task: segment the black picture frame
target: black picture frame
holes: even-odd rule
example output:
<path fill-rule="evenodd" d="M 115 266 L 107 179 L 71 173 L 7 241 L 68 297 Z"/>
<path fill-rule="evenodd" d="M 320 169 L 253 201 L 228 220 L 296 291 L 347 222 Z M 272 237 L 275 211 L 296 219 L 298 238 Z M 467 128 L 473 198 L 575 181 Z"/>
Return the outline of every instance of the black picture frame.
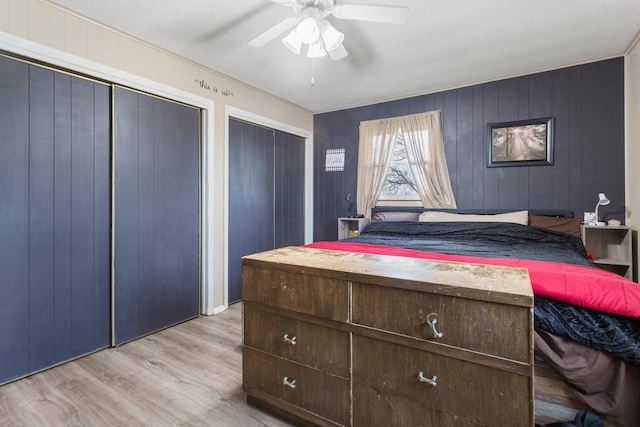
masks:
<path fill-rule="evenodd" d="M 545 117 L 547 118 L 531 119 L 491 124 L 488 125 L 488 152 L 487 167 L 536 166 L 544 166 L 553 165 L 554 127 L 554 117 Z"/>

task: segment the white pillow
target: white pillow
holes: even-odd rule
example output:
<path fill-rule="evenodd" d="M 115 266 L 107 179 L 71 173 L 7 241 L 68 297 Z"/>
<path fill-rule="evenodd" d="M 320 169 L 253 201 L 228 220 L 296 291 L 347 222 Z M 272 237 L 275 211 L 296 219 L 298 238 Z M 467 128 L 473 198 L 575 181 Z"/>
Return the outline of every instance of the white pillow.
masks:
<path fill-rule="evenodd" d="M 424 222 L 504 222 L 515 223 L 523 225 L 528 225 L 528 211 L 520 211 L 501 214 L 489 214 L 485 215 L 481 214 L 461 214 L 444 212 L 430 211 L 423 212 L 419 217 L 419 221 Z"/>

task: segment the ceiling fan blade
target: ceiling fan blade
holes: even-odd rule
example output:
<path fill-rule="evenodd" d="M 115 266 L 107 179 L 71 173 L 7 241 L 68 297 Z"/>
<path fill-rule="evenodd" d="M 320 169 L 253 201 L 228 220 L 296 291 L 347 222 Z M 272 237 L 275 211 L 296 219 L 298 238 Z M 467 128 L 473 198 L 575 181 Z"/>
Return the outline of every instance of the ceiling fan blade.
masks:
<path fill-rule="evenodd" d="M 409 15 L 409 8 L 400 6 L 387 6 L 377 5 L 355 4 L 340 4 L 333 7 L 333 15 L 338 18 L 352 20 L 362 20 L 376 22 L 397 24 L 401 24 L 405 23 Z"/>
<path fill-rule="evenodd" d="M 341 45 L 334 49 L 335 50 L 329 51 L 327 52 L 330 58 L 335 61 L 344 58 L 349 55 L 345 47 L 341 44 Z"/>
<path fill-rule="evenodd" d="M 298 17 L 289 17 L 275 25 L 258 36 L 252 40 L 248 44 L 251 46 L 256 47 L 260 47 L 264 45 L 277 37 L 288 30 L 292 28 L 298 23 L 299 19 Z"/>

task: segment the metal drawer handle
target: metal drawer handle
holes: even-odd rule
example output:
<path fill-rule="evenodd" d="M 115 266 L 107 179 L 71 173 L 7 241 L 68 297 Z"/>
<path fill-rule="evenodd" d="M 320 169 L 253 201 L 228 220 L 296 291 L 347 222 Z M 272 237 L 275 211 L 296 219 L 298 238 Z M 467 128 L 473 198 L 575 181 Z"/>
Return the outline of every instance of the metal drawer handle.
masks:
<path fill-rule="evenodd" d="M 439 338 L 443 337 L 443 333 L 438 331 L 436 328 L 437 319 L 437 315 L 435 314 L 430 314 L 427 320 L 432 330 L 433 336 L 435 338 Z"/>
<path fill-rule="evenodd" d="M 296 380 L 293 380 L 289 381 L 288 377 L 285 376 L 283 379 L 283 385 L 286 385 L 293 389 L 296 388 Z"/>
<path fill-rule="evenodd" d="M 432 376 L 432 378 L 427 378 L 425 377 L 423 372 L 421 370 L 418 375 L 419 381 L 421 382 L 425 382 L 434 387 L 438 386 L 437 385 L 437 376 Z"/>
<path fill-rule="evenodd" d="M 291 338 L 289 338 L 288 334 L 285 334 L 283 338 L 284 338 L 284 341 L 291 344 L 291 345 L 295 345 L 297 337 L 295 336 L 294 336 Z"/>

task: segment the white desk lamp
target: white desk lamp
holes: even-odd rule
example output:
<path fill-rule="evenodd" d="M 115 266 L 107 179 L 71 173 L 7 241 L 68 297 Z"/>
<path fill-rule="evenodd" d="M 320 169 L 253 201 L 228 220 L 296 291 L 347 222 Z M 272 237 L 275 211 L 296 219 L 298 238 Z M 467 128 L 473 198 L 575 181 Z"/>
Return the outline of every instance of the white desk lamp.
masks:
<path fill-rule="evenodd" d="M 608 205 L 611 201 L 606 197 L 604 193 L 599 193 L 598 196 L 599 199 L 596 205 L 595 210 L 595 220 L 594 224 L 597 226 L 604 226 L 606 222 L 599 221 L 598 211 L 598 207 L 601 205 Z"/>

